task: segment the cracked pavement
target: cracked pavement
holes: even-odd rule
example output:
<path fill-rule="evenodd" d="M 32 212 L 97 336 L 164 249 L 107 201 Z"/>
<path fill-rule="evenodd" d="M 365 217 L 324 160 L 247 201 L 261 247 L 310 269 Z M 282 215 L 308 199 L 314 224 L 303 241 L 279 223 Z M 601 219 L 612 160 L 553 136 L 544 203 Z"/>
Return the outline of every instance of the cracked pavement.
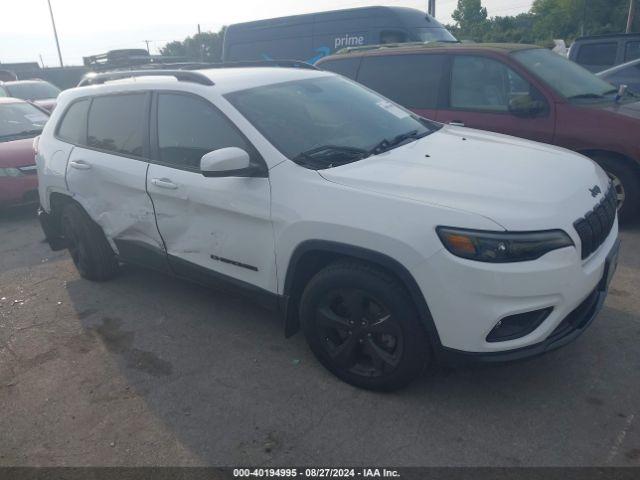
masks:
<path fill-rule="evenodd" d="M 640 466 L 640 225 L 624 229 L 620 266 L 604 310 L 584 336 L 563 349 L 533 360 L 507 365 L 433 369 L 409 388 L 392 394 L 379 394 L 358 390 L 335 379 L 314 360 L 301 335 L 285 341 L 279 316 L 238 298 L 127 265 L 116 280 L 100 284 L 81 280 L 66 252 L 50 252 L 30 208 L 0 213 L 0 466 L 235 465 L 284 466 L 288 465 L 499 466 Z"/>

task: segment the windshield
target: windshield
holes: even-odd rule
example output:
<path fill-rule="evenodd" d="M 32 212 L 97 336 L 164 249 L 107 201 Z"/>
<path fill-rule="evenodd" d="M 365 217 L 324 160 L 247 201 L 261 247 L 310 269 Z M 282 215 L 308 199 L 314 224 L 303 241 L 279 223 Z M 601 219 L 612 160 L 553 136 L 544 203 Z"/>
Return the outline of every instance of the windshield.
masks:
<path fill-rule="evenodd" d="M 601 99 L 608 95 L 615 95 L 617 90 L 613 85 L 599 78 L 579 65 L 557 54 L 545 49 L 530 49 L 516 52 L 512 54 L 523 66 L 536 75 L 562 96 L 568 99 Z"/>
<path fill-rule="evenodd" d="M 5 87 L 11 96 L 25 100 L 40 100 L 56 98 L 61 91 L 58 88 L 51 84 L 46 82 L 31 82 L 27 83 L 6 84 Z"/>
<path fill-rule="evenodd" d="M 427 42 L 457 42 L 457 40 L 449 31 L 444 28 L 416 28 L 412 30 L 418 41 Z"/>
<path fill-rule="evenodd" d="M 438 129 L 439 125 L 419 117 L 355 83 L 338 76 L 330 76 L 270 85 L 232 93 L 225 96 L 271 143 L 290 159 L 297 160 L 302 156 L 307 158 L 313 156 L 316 161 L 325 163 L 324 168 L 365 158 L 429 134 Z"/>
<path fill-rule="evenodd" d="M 5 141 L 10 140 L 16 137 L 33 137 L 40 134 L 48 118 L 48 116 L 37 108 L 28 103 L 0 103 L 0 141 Z"/>

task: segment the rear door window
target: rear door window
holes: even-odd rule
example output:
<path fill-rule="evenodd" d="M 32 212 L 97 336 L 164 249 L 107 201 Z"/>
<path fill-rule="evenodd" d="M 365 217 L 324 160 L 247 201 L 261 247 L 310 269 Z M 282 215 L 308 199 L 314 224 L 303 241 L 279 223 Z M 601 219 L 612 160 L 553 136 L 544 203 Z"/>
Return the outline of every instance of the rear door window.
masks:
<path fill-rule="evenodd" d="M 347 77 L 352 79 L 356 79 L 357 72 L 362 58 L 346 58 L 344 59 L 340 59 L 330 60 L 323 63 L 317 66 L 324 70 L 330 71 Z"/>
<path fill-rule="evenodd" d="M 625 62 L 631 61 L 640 58 L 640 41 L 634 41 L 626 43 L 625 54 Z"/>
<path fill-rule="evenodd" d="M 577 57 L 577 63 L 578 63 L 593 71 L 600 71 L 613 66 L 616 61 L 618 42 L 607 42 L 605 43 L 588 43 L 580 46 Z"/>
<path fill-rule="evenodd" d="M 86 142 L 87 113 L 89 108 L 90 102 L 89 98 L 74 103 L 68 108 L 58 128 L 58 136 L 62 139 L 71 143 L 80 145 Z"/>
<path fill-rule="evenodd" d="M 358 75 L 358 81 L 363 84 L 403 106 L 410 109 L 437 109 L 439 90 L 445 59 L 445 55 L 431 55 L 417 54 L 415 55 L 403 55 L 373 56 L 363 58 Z"/>
<path fill-rule="evenodd" d="M 143 93 L 111 95 L 94 98 L 90 107 L 87 134 L 87 145 L 92 148 L 129 156 L 142 157 L 146 155 L 145 151 L 147 123 L 147 94 Z"/>

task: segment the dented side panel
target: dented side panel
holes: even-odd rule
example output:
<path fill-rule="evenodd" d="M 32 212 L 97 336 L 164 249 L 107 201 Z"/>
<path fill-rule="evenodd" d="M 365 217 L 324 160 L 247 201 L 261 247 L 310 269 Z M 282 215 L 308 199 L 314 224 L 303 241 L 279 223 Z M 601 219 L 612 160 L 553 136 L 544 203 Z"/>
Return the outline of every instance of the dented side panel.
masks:
<path fill-rule="evenodd" d="M 158 226 L 164 240 L 174 271 L 180 268 L 171 258 L 176 258 L 272 292 L 276 292 L 276 280 L 273 230 L 270 215 L 270 184 L 268 178 L 207 178 L 198 173 L 152 164 L 148 174 L 148 190 L 155 206 Z M 164 187 L 157 186 L 160 179 Z M 165 188 L 168 183 L 173 188 Z"/>
<path fill-rule="evenodd" d="M 118 251 L 114 240 L 124 240 L 142 242 L 164 250 L 164 246 L 156 226 L 153 205 L 146 191 L 146 175 L 149 164 L 143 161 L 82 148 L 77 146 L 70 155 L 67 170 L 67 182 L 75 200 L 79 202 L 89 214 L 103 229 L 114 250 Z M 86 166 L 77 168 L 78 164 Z"/>

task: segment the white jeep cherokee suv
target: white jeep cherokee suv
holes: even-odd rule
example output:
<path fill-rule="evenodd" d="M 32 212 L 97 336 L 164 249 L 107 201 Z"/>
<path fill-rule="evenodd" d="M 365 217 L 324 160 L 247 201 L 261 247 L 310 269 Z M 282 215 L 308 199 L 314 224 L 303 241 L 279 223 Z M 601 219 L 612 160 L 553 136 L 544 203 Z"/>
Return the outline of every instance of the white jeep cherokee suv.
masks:
<path fill-rule="evenodd" d="M 96 75 L 89 86 L 64 91 L 36 146 L 43 230 L 53 248 L 67 248 L 83 278 L 100 281 L 114 277 L 121 261 L 139 264 L 207 285 L 224 286 L 253 295 L 283 310 L 287 336 L 301 325 L 310 346 L 321 363 L 341 379 L 366 389 L 395 389 L 415 378 L 433 357 L 470 357 L 494 362 L 533 356 L 565 344 L 583 332 L 601 308 L 617 261 L 618 241 L 615 194 L 605 173 L 592 161 L 563 149 L 491 133 L 442 125 L 420 118 L 366 88 L 335 74 L 300 68 L 253 67 L 181 71 L 132 72 Z"/>

